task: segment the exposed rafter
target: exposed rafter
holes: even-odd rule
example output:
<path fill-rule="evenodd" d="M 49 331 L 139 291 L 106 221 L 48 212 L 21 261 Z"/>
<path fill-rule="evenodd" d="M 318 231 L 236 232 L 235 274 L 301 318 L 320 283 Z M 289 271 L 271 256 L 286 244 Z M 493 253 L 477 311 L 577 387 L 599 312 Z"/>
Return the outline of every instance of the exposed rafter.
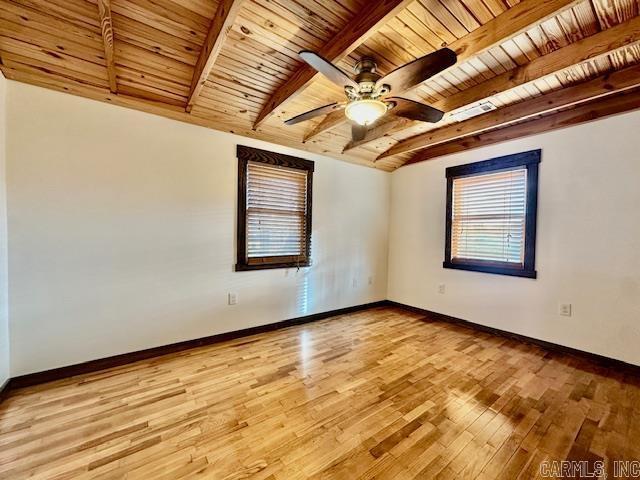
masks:
<path fill-rule="evenodd" d="M 343 100 L 340 90 L 306 91 L 292 102 L 284 104 L 257 130 L 253 130 L 254 120 L 272 95 L 301 65 L 295 51 L 311 46 L 318 51 L 352 16 L 366 17 L 372 13 L 362 8 L 351 10 L 338 0 L 258 0 L 244 3 L 190 112 L 186 108 L 196 65 L 221 0 L 183 0 L 178 8 L 172 8 L 167 22 L 166 0 L 133 0 L 147 4 L 148 15 L 141 16 L 139 9 L 124 8 L 114 0 L 88 1 L 82 9 L 73 2 L 34 0 L 24 1 L 0 0 L 0 69 L 7 78 L 157 114 L 174 119 L 318 153 L 383 170 L 391 170 L 407 161 L 415 152 L 391 156 L 374 164 L 375 156 L 403 139 L 427 131 L 410 121 L 399 121 L 389 114 L 372 127 L 365 141 L 380 134 L 384 136 L 373 144 L 350 143 L 344 117 L 340 114 L 285 128 L 279 119 L 336 100 Z M 426 0 L 414 0 L 390 19 L 338 65 L 347 70 L 361 53 L 376 56 L 382 74 L 445 45 L 455 48 L 464 62 L 406 95 L 415 100 L 427 91 L 446 89 L 447 98 L 428 103 L 448 112 L 489 99 L 500 107 L 519 99 L 522 106 L 543 92 L 565 88 L 579 80 L 640 64 L 640 22 L 637 9 L 620 7 L 621 0 L 552 0 L 492 1 Z M 470 142 L 472 138 L 494 136 L 494 129 L 433 145 L 419 153 L 431 152 L 447 143 Z M 527 31 L 502 44 L 505 33 L 517 33 L 522 27 Z M 199 71 L 209 58 L 204 52 Z M 369 0 L 367 8 L 377 5 L 379 0 Z M 492 38 L 500 47 L 482 50 L 492 46 Z M 203 2 L 209 4 L 209 9 L 199 7 Z M 501 129 L 510 131 L 514 123 Z"/>
<path fill-rule="evenodd" d="M 196 63 L 192 79 L 190 91 L 185 111 L 190 112 L 202 90 L 219 54 L 231 28 L 241 8 L 242 0 L 221 0 L 215 14 L 208 31 L 206 39 Z"/>
<path fill-rule="evenodd" d="M 415 123 L 407 118 L 392 118 L 389 121 L 375 125 L 373 128 L 369 129 L 363 139 L 356 141 L 352 140 L 346 145 L 342 151 L 346 152 L 365 145 L 394 132 L 396 132 L 414 124 Z"/>
<path fill-rule="evenodd" d="M 562 128 L 633 110 L 640 109 L 640 89 L 634 89 L 581 104 L 573 108 L 544 116 L 540 118 L 536 117 L 525 122 L 440 144 L 418 153 L 405 164 L 410 164 L 420 162 L 450 154 L 468 150 L 527 136 L 543 133 Z"/>
<path fill-rule="evenodd" d="M 303 141 L 305 143 L 311 140 L 317 136 L 321 134 L 347 122 L 347 119 L 345 115 L 343 110 L 339 110 L 331 113 L 325 116 L 321 122 L 315 126 L 313 130 L 306 135 Z"/>
<path fill-rule="evenodd" d="M 415 0 L 378 0 L 365 7 L 317 52 L 330 61 L 336 63 L 348 55 L 375 33 L 390 19 Z M 259 114 L 254 124 L 254 129 L 258 128 L 278 107 L 298 94 L 311 82 L 317 72 L 306 64 L 302 64 L 289 78 L 268 100 Z"/>
<path fill-rule="evenodd" d="M 369 143 L 390 133 L 405 128 L 413 123 L 413 121 L 405 118 L 391 117 L 388 121 L 376 123 L 375 126 L 368 130 L 367 133 L 363 139 L 356 141 L 352 140 L 344 147 L 343 152 L 345 152 Z"/>
<path fill-rule="evenodd" d="M 451 111 L 489 97 L 496 94 L 536 80 L 550 74 L 558 73 L 567 68 L 571 68 L 584 62 L 602 57 L 640 41 L 640 17 L 636 17 L 617 26 L 581 40 L 549 54 L 538 58 L 525 65 L 488 80 L 434 104 L 436 108 Z M 401 141 L 380 155 L 379 159 L 419 149 L 429 139 L 430 131 Z"/>
<path fill-rule="evenodd" d="M 572 7 L 577 2 L 541 2 L 534 0 L 524 0 L 465 37 L 452 44 L 451 48 L 458 52 L 464 48 L 467 53 L 467 58 L 481 53 L 491 47 L 496 46 L 543 22 L 551 16 Z M 447 112 L 485 98 L 491 95 L 484 92 L 491 91 L 489 80 L 461 92 L 470 94 L 464 96 L 457 94 L 433 104 L 434 107 Z M 372 132 L 362 141 L 355 145 L 348 144 L 345 150 L 347 150 L 373 142 L 386 135 L 391 131 L 397 131 L 415 124 L 415 122 L 398 121 L 397 126 L 389 127 Z M 518 69 L 516 69 L 496 77 L 505 80 L 505 84 L 517 78 L 526 78 L 514 75 Z M 472 36 L 476 36 L 483 40 L 469 42 L 467 39 Z M 506 86 L 499 90 L 493 90 L 494 93 L 511 88 Z M 494 43 L 486 47 L 488 39 Z M 464 55 L 459 55 L 459 60 L 465 60 Z M 553 8 L 558 8 L 554 13 Z M 500 83 L 496 81 L 496 86 Z"/>
<path fill-rule="evenodd" d="M 111 8 L 111 4 L 110 0 L 97 0 L 104 50 L 110 90 L 113 93 L 117 93 L 117 81 L 115 68 L 114 51 L 114 34 L 112 22 Z"/>
<path fill-rule="evenodd" d="M 636 17 L 616 26 L 570 44 L 546 55 L 537 58 L 526 64 L 506 72 L 437 102 L 434 106 L 445 111 L 451 111 L 508 90 L 538 79 L 549 74 L 556 73 L 580 64 L 586 61 L 598 59 L 636 42 L 640 41 L 640 17 Z"/>
<path fill-rule="evenodd" d="M 575 5 L 579 1 L 573 0 L 523 0 L 497 17 L 462 38 L 451 43 L 447 47 L 457 52 L 458 62 L 462 62 L 480 54 L 506 41 L 519 35 L 523 32 L 557 14 Z M 385 124 L 385 127 L 372 129 L 364 140 L 357 142 L 351 142 L 344 148 L 344 152 L 371 142 L 385 135 L 390 131 L 410 125 L 405 119 L 397 119 L 395 124 Z M 336 123 L 328 128 L 340 125 Z M 432 106 L 447 111 L 436 105 Z"/>
<path fill-rule="evenodd" d="M 418 136 L 412 144 L 414 150 L 427 149 L 431 146 L 472 135 L 488 130 L 505 127 L 513 123 L 525 120 L 531 117 L 545 114 L 570 107 L 583 102 L 592 100 L 640 86 L 640 64 L 560 90 L 548 93 L 521 103 L 513 104 L 495 111 L 478 116 L 463 122 L 446 126 Z"/>
<path fill-rule="evenodd" d="M 579 3 L 582 0 L 522 0 L 522 1 L 457 41 L 451 43 L 448 47 L 456 52 L 459 62 L 465 61 L 528 30 L 532 27 L 541 23 L 550 18 Z"/>

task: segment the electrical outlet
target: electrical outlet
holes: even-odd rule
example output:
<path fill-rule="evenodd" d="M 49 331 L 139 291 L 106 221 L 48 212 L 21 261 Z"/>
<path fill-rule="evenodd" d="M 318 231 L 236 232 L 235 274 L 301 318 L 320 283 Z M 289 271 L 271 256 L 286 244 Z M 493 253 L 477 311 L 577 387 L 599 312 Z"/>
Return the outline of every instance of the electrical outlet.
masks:
<path fill-rule="evenodd" d="M 237 294 L 235 293 L 229 293 L 228 296 L 228 305 L 236 305 L 237 303 Z"/>
<path fill-rule="evenodd" d="M 370 276 L 368 278 L 368 284 L 371 285 L 373 284 L 373 278 L 374 277 Z"/>
<path fill-rule="evenodd" d="M 352 285 L 353 288 L 356 288 L 357 286 L 357 279 L 355 278 L 353 278 Z"/>
<path fill-rule="evenodd" d="M 438 293 L 441 294 L 445 294 L 446 288 L 445 284 L 439 284 L 438 287 Z"/>
<path fill-rule="evenodd" d="M 564 303 L 559 305 L 559 315 L 564 316 L 568 316 L 569 318 L 572 314 L 572 305 L 568 303 Z"/>

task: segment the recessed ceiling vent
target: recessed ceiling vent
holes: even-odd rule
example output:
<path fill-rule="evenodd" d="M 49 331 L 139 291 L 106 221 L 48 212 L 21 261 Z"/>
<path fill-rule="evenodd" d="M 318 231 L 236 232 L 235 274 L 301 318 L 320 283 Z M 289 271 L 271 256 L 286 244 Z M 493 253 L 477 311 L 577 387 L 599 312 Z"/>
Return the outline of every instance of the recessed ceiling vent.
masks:
<path fill-rule="evenodd" d="M 496 109 L 496 107 L 492 102 L 486 101 L 472 107 L 462 110 L 456 112 L 451 114 L 451 118 L 457 121 L 463 121 L 468 119 L 482 114 Z"/>

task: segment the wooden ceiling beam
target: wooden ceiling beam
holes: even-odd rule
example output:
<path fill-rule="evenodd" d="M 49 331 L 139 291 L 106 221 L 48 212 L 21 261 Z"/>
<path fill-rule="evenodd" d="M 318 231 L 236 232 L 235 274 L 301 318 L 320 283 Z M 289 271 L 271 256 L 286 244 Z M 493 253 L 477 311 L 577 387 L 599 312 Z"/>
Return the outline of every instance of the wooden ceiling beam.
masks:
<path fill-rule="evenodd" d="M 447 155 L 515 139 L 543 133 L 634 110 L 640 109 L 640 89 L 634 89 L 581 104 L 573 108 L 544 116 L 540 118 L 536 117 L 521 123 L 440 144 L 418 153 L 408 160 L 405 165 L 416 163 Z"/>
<path fill-rule="evenodd" d="M 458 62 L 466 60 L 490 49 L 516 36 L 556 14 L 577 4 L 580 0 L 523 0 L 500 15 L 464 37 L 449 44 L 442 44 L 455 51 L 458 58 Z M 385 135 L 391 131 L 403 128 L 411 124 L 404 119 L 397 119 L 395 124 L 386 123 L 378 128 L 374 127 L 363 140 L 349 143 L 343 150 L 346 151 L 371 142 Z M 337 114 L 325 124 L 321 123 L 303 140 L 306 141 L 346 122 L 344 114 L 339 122 Z M 256 125 L 260 120 L 259 116 Z"/>
<path fill-rule="evenodd" d="M 430 105 L 440 110 L 447 112 L 457 109 L 536 79 L 544 75 L 608 53 L 617 44 L 625 44 L 630 42 L 625 37 L 625 28 L 621 26 L 610 33 L 602 32 L 572 44 L 562 49 L 536 59 L 529 63 L 492 78 Z M 457 52 L 455 45 L 459 42 L 467 44 L 467 38 L 474 34 L 486 40 L 489 36 L 487 32 L 502 31 L 503 39 L 494 36 L 495 46 L 517 36 L 524 31 L 573 6 L 576 2 L 564 2 L 561 6 L 533 0 L 524 0 L 452 45 Z M 355 146 L 350 144 L 346 150 L 373 142 L 388 134 L 388 131 L 377 131 L 369 134 Z M 470 55 L 462 60 L 487 50 L 479 40 L 476 47 L 480 49 L 474 53 L 472 44 L 466 50 Z M 417 122 L 402 122 L 392 131 L 397 131 L 417 124 Z M 554 7 L 559 7 L 554 13 L 548 14 Z M 628 27 L 635 28 L 628 21 Z M 508 30 L 504 25 L 513 27 Z"/>
<path fill-rule="evenodd" d="M 241 9 L 242 0 L 221 0 L 211 23 L 204 43 L 195 66 L 186 107 L 186 111 L 190 112 L 199 96 L 216 61 L 224 43 Z"/>
<path fill-rule="evenodd" d="M 414 0 L 377 0 L 359 11 L 354 18 L 350 21 L 321 48 L 317 53 L 332 62 L 338 62 L 351 53 L 359 46 Z M 263 107 L 254 123 L 255 130 L 272 115 L 277 108 L 300 93 L 312 80 L 317 72 L 304 62 L 271 96 Z"/>
<path fill-rule="evenodd" d="M 640 41 L 640 17 L 636 17 L 617 26 L 578 41 L 544 56 L 538 58 L 527 64 L 488 80 L 434 104 L 436 108 L 451 111 L 490 97 L 496 94 L 536 80 L 550 74 L 559 73 L 566 69 L 603 57 L 615 51 L 629 46 Z M 424 148 L 432 132 L 426 132 L 401 141 L 380 155 L 379 159 Z M 536 101 L 532 99 L 524 103 Z"/>
<path fill-rule="evenodd" d="M 389 134 L 403 129 L 414 123 L 413 121 L 405 118 L 395 117 L 391 116 L 387 121 L 382 121 L 379 123 L 374 124 L 374 126 L 368 130 L 364 138 L 358 141 L 352 140 L 343 148 L 343 153 L 372 142 Z"/>
<path fill-rule="evenodd" d="M 634 43 L 640 41 L 640 17 L 636 17 L 616 26 L 577 41 L 546 55 L 539 57 L 524 65 L 518 67 L 444 99 L 433 105 L 437 108 L 449 112 L 484 99 L 494 95 L 525 84 L 550 74 L 557 73 L 585 62 L 595 60 Z"/>
<path fill-rule="evenodd" d="M 427 149 L 438 144 L 447 142 L 497 128 L 502 128 L 514 123 L 523 121 L 531 117 L 538 116 L 570 107 L 583 102 L 589 101 L 633 88 L 640 87 L 640 65 L 635 65 L 567 88 L 555 91 L 475 117 L 463 122 L 446 126 L 420 135 L 421 141 L 418 149 Z"/>
<path fill-rule="evenodd" d="M 97 0 L 100 23 L 104 49 L 106 66 L 108 75 L 109 86 L 111 93 L 117 93 L 117 79 L 115 67 L 114 52 L 114 34 L 112 22 L 111 8 L 111 4 L 110 0 Z"/>
<path fill-rule="evenodd" d="M 583 0 L 522 0 L 493 19 L 459 39 L 446 46 L 456 52 L 459 62 L 465 61 L 480 54 L 517 36 L 533 27 L 570 8 L 581 2 Z"/>
<path fill-rule="evenodd" d="M 341 109 L 330 113 L 325 116 L 323 120 L 314 127 L 303 139 L 303 144 L 311 140 L 317 136 L 347 122 L 347 119 L 344 113 L 344 110 Z"/>

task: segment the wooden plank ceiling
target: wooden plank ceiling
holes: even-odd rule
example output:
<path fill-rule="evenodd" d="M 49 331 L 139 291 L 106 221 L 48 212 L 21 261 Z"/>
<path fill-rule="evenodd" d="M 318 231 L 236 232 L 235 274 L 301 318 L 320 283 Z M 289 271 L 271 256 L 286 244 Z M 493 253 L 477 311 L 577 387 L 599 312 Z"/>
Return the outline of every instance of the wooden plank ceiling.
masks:
<path fill-rule="evenodd" d="M 556 116 L 574 108 L 591 118 L 640 106 L 633 95 L 625 103 L 608 97 L 633 94 L 640 81 L 636 64 L 640 62 L 640 0 L 416 0 L 412 1 L 370 0 L 0 0 L 0 68 L 8 78 L 166 116 L 171 118 L 312 151 L 387 170 L 412 162 L 481 144 L 483 138 L 499 139 L 496 128 L 510 129 L 504 138 L 512 138 L 517 130 L 531 133 L 533 124 L 545 128 L 562 123 Z M 309 82 L 297 53 L 301 48 L 323 52 L 349 73 L 362 54 L 376 57 L 381 74 L 444 46 L 449 46 L 459 54 L 459 63 L 404 95 L 452 112 L 489 99 L 499 109 L 461 122 L 448 114 L 437 125 L 403 121 L 379 122 L 364 142 L 350 145 L 350 128 L 338 114 L 288 127 L 282 120 L 322 105 L 345 99 L 340 89 L 316 74 Z M 516 126 L 524 121 L 531 122 L 529 129 Z M 508 107 L 525 101 L 524 108 Z M 541 115 L 551 116 L 541 124 Z M 622 70 L 618 76 L 605 76 Z"/>

